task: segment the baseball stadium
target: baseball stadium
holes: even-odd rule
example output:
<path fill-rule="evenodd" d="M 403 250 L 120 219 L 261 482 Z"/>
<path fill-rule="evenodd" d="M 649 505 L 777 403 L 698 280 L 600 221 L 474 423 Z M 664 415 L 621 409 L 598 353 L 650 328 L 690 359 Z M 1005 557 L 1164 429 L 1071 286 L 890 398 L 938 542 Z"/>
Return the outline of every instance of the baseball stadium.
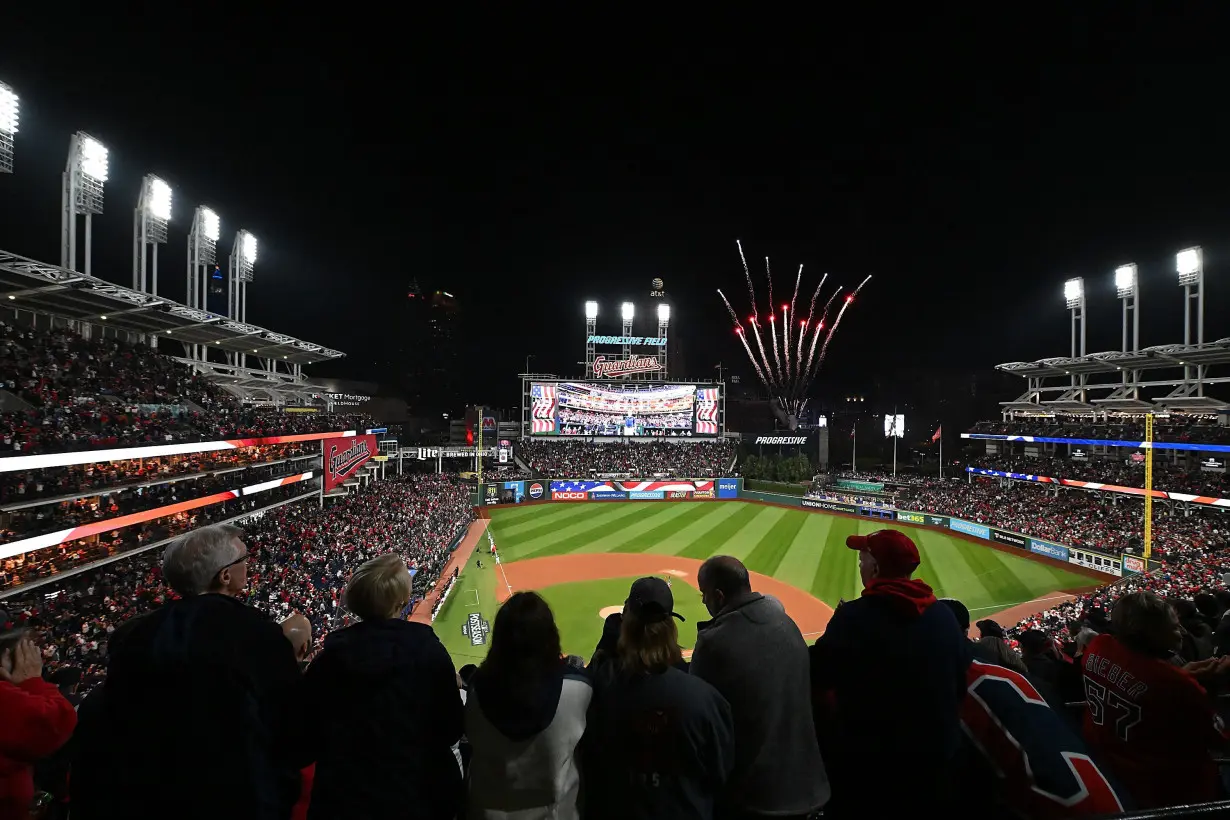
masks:
<path fill-rule="evenodd" d="M 100 214 L 109 151 L 96 137 L 74 133 L 63 178 L 62 264 L 0 252 L 0 820 L 181 817 L 610 820 L 899 817 L 1024 818 L 1230 816 L 1230 736 L 1223 719 L 1230 690 L 1230 404 L 1214 397 L 1229 380 L 1230 339 L 1204 342 L 1203 251 L 1181 249 L 1174 263 L 1198 310 L 1198 338 L 1142 348 L 1127 319 L 1139 281 L 1135 264 L 1115 271 L 1123 312 L 1123 351 L 1084 353 L 1084 280 L 1063 286 L 1072 324 L 1072 355 L 1002 363 L 995 370 L 1023 392 L 959 424 L 875 398 L 844 403 L 816 380 L 844 317 L 856 317 L 867 276 L 826 292 L 798 271 L 789 301 L 761 304 L 740 243 L 749 305 L 707 294 L 734 324 L 721 355 L 742 356 L 743 384 L 720 362 L 712 379 L 682 370 L 668 281 L 651 278 L 645 300 L 575 304 L 576 333 L 559 340 L 576 370 L 488 374 L 473 392 L 519 394 L 520 408 L 450 390 L 473 375 L 456 355 L 457 296 L 408 287 L 405 355 L 417 395 L 454 396 L 420 415 L 373 383 L 308 378 L 303 368 L 339 363 L 344 352 L 249 322 L 246 294 L 256 267 L 256 237 L 239 230 L 223 275 L 217 214 L 203 205 L 190 211 L 186 236 L 168 236 L 171 186 L 153 174 L 142 178 L 131 247 L 133 288 L 92 274 L 91 214 Z M 183 303 L 157 292 L 157 245 L 187 249 Z M 11 169 L 17 96 L 0 82 L 0 170 Z"/>
<path fill-rule="evenodd" d="M 959 598 L 975 616 L 1010 623 L 1098 586 L 1098 574 L 1084 568 L 1021 555 L 936 526 L 890 523 L 757 501 L 722 501 L 557 502 L 490 508 L 478 524 L 486 532 L 466 539 L 475 557 L 467 561 L 435 621 L 437 631 L 459 666 L 483 660 L 487 629 L 500 603 L 514 590 L 538 590 L 550 604 L 561 630 L 564 652 L 589 657 L 598 642 L 606 616 L 621 609 L 633 579 L 656 574 L 671 582 L 678 610 L 688 618 L 678 627 L 684 649 L 694 647 L 697 623 L 708 619 L 697 585 L 697 569 L 713 554 L 738 557 L 753 575 L 755 588 L 780 600 L 806 639 L 821 635 L 834 607 L 861 592 L 856 554 L 845 548 L 846 537 L 889 527 L 903 530 L 916 541 L 922 561 L 916 573 L 934 588 L 937 596 Z"/>

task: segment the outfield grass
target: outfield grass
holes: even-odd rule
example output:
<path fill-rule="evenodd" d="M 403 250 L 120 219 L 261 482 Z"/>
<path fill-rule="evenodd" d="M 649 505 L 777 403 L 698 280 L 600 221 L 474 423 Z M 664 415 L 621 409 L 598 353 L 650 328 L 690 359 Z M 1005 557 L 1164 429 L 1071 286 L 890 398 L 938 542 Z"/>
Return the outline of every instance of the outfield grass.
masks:
<path fill-rule="evenodd" d="M 610 552 L 633 552 L 702 559 L 718 553 L 739 557 L 749 569 L 782 580 L 833 606 L 862 592 L 854 553 L 845 547 L 845 537 L 891 527 L 907 532 L 919 547 L 922 563 L 916 575 L 931 585 L 939 597 L 955 597 L 964 602 L 976 619 L 1052 592 L 1091 586 L 1089 577 L 951 536 L 941 531 L 747 502 L 586 502 L 491 508 L 490 528 L 504 562 L 557 555 Z M 485 646 L 473 647 L 461 631 L 468 614 L 476 605 L 485 620 L 494 620 L 496 583 L 502 583 L 494 566 L 478 570 L 471 559 L 436 621 L 436 630 L 459 664 L 478 661 L 485 653 Z M 611 601 L 576 603 L 564 603 L 556 612 L 560 622 L 584 624 L 589 617 L 600 630 L 595 609 L 623 601 L 628 580 L 620 579 L 624 592 Z M 571 638 L 571 626 L 565 638 L 570 646 L 583 641 Z M 588 584 L 568 584 L 551 594 L 565 594 L 565 588 Z M 588 654 L 592 641 L 577 654 Z"/>

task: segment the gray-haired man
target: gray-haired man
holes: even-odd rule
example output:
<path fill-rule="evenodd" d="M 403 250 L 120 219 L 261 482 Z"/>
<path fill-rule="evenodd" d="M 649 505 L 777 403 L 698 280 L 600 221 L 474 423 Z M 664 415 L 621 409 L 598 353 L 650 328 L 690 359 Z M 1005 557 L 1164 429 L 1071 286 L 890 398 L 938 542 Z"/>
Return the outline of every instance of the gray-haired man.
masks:
<path fill-rule="evenodd" d="M 199 818 L 242 815 L 253 818 L 285 818 L 299 791 L 297 769 L 289 751 L 300 685 L 297 660 L 310 640 L 310 624 L 298 613 L 280 626 L 236 598 L 245 587 L 249 554 L 237 527 L 217 525 L 193 531 L 171 543 L 163 555 L 165 581 L 183 598 L 119 626 L 109 643 L 108 678 L 81 706 L 72 784 L 73 812 L 78 818 L 109 817 L 143 818 L 164 817 Z"/>

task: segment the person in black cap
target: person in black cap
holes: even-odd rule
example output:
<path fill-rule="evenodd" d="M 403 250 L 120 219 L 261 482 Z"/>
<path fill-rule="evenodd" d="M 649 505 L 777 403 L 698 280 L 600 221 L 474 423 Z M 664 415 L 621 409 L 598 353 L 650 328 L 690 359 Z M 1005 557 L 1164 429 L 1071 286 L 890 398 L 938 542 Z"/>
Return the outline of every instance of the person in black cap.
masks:
<path fill-rule="evenodd" d="M 734 765 L 734 734 L 730 706 L 710 684 L 677 668 L 682 658 L 676 621 L 685 619 L 675 612 L 672 591 L 663 579 L 648 576 L 633 583 L 625 605 L 614 657 L 594 670 L 595 693 L 587 723 L 585 773 L 586 777 L 585 816 L 597 820 L 651 820 L 672 818 L 712 818 L 715 798 L 726 784 Z"/>

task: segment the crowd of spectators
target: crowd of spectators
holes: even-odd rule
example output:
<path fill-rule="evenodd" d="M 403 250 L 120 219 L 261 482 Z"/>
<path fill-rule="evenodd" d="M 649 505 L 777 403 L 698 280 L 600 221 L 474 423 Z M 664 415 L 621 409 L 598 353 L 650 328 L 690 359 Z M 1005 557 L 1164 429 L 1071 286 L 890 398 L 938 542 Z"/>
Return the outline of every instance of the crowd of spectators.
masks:
<path fill-rule="evenodd" d="M 374 426 L 373 420 L 360 414 L 284 413 L 262 408 L 247 407 L 189 367 L 141 345 L 132 345 L 113 339 L 87 339 L 66 328 L 34 328 L 0 323 L 0 388 L 30 408 L 0 413 L 0 455 L 29 454 L 177 442 L 285 435 L 335 430 L 368 429 Z"/>
<path fill-rule="evenodd" d="M 1133 496 L 1055 487 L 1027 482 L 984 480 L 969 482 L 953 479 L 930 481 L 898 497 L 899 504 L 919 511 L 951 516 L 998 527 L 1069 546 L 1090 548 L 1110 553 L 1119 553 L 1142 534 L 1142 500 Z M 1230 541 L 1230 521 L 1219 511 L 1186 510 L 1166 504 L 1154 504 L 1154 552 L 1160 557 L 1199 553 Z"/>
<path fill-rule="evenodd" d="M 48 468 L 30 472 L 17 471 L 0 474 L 0 506 L 22 504 L 39 499 L 71 496 L 96 490 L 119 491 L 147 483 L 240 468 L 255 464 L 265 464 L 319 455 L 319 445 L 290 444 L 248 447 L 202 453 L 133 459 Z"/>
<path fill-rule="evenodd" d="M 1016 418 L 1009 421 L 991 420 L 979 422 L 971 429 L 971 433 L 1140 441 L 1145 439 L 1145 423 L 1142 417 L 1120 416 L 1111 415 L 1104 420 L 1087 416 L 1060 415 L 1052 417 L 1038 417 Z M 1155 440 L 1170 442 L 1224 444 L 1230 443 L 1230 427 L 1221 425 L 1218 416 L 1207 414 L 1173 414 L 1167 417 L 1155 417 L 1154 434 Z"/>
<path fill-rule="evenodd" d="M 588 439 L 562 440 L 531 439 L 522 442 L 517 449 L 518 456 L 542 476 L 580 478 L 606 474 L 648 478 L 656 476 L 695 477 L 716 477 L 728 475 L 735 455 L 735 445 L 724 439 L 710 442 L 685 439 L 597 443 Z"/>
<path fill-rule="evenodd" d="M 98 560 L 114 557 L 141 547 L 167 540 L 194 528 L 228 520 L 263 507 L 318 493 L 320 478 L 282 486 L 256 494 L 241 497 L 102 533 L 97 536 L 74 540 L 59 545 L 10 556 L 0 560 L 0 589 L 15 587 L 69 571 Z"/>
<path fill-rule="evenodd" d="M 1087 461 L 1052 456 L 1037 458 L 1014 455 L 987 455 L 974 460 L 971 465 L 995 470 L 1084 481 L 1089 481 L 1138 488 L 1144 486 L 1144 463 L 1126 458 L 1109 459 L 1103 458 Z M 1225 497 L 1230 494 L 1230 481 L 1224 473 L 1187 468 L 1155 457 L 1153 485 L 1156 490 L 1173 491 L 1215 497 Z"/>
<path fill-rule="evenodd" d="M 0 545 L 64 529 L 88 525 L 183 502 L 196 500 L 270 480 L 283 478 L 308 471 L 308 467 L 295 462 L 260 465 L 148 486 L 120 489 L 67 501 L 46 503 L 13 511 L 0 515 Z"/>
<path fill-rule="evenodd" d="M 339 595 L 355 566 L 388 550 L 404 555 L 415 570 L 415 589 L 430 589 L 448 562 L 451 544 L 473 518 L 467 486 L 445 475 L 414 474 L 379 482 L 321 508 L 312 502 L 284 505 L 242 522 L 250 554 L 246 601 L 279 620 L 295 610 L 309 618 L 317 645 L 333 630 L 347 623 L 347 617 Z M 30 595 L 0 601 L 0 626 L 31 627 L 39 632 L 45 661 L 50 671 L 66 666 L 81 670 L 88 682 L 83 691 L 103 675 L 108 636 L 122 622 L 157 607 L 175 597 L 161 578 L 162 550 L 156 549 L 75 576 Z M 199 518 L 194 523 L 198 527 L 210 522 Z"/>

